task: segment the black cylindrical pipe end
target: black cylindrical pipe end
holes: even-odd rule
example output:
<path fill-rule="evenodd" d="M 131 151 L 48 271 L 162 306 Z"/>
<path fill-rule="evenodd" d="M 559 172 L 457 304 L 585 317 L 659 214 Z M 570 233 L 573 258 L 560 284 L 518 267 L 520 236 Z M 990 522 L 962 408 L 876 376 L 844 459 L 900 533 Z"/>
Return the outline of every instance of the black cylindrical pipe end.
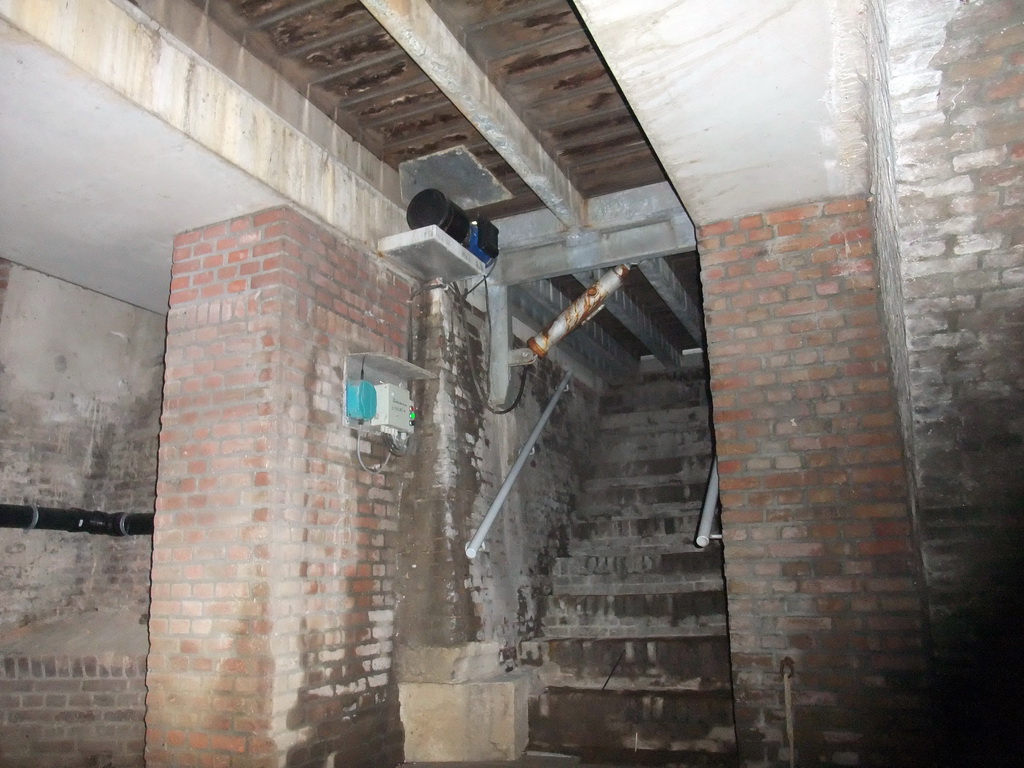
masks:
<path fill-rule="evenodd" d="M 64 509 L 25 505 L 0 504 L 0 528 L 19 528 L 25 530 L 53 530 L 117 536 L 144 535 L 152 534 L 154 530 L 154 515 L 150 513 L 132 513 L 110 514 L 97 511 L 88 511 L 75 508 Z"/>
<path fill-rule="evenodd" d="M 412 230 L 431 225 L 436 225 L 458 243 L 463 244 L 470 232 L 471 221 L 465 211 L 451 201 L 439 189 L 423 189 L 413 197 L 407 209 L 407 222 Z"/>

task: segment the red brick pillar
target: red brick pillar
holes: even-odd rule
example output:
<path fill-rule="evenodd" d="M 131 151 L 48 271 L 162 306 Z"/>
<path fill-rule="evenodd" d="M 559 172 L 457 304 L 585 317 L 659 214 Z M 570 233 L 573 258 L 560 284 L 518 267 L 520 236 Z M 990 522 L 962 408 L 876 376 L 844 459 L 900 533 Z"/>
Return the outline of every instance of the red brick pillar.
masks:
<path fill-rule="evenodd" d="M 888 362 L 867 207 L 863 199 L 849 199 L 750 216 L 703 226 L 699 233 L 716 440 L 720 466 L 728 601 L 738 737 L 742 759 L 749 765 L 784 764 L 785 718 L 780 664 L 787 656 L 795 662 L 793 689 L 798 765 L 926 765 L 927 717 L 925 623 L 897 408 Z"/>
<path fill-rule="evenodd" d="M 391 677 L 393 543 L 400 469 L 375 476 L 359 470 L 354 432 L 341 426 L 344 359 L 351 352 L 405 354 L 409 288 L 375 257 L 352 249 L 291 210 L 282 207 L 183 234 L 175 238 L 158 480 L 147 686 L 147 765 L 201 766 L 326 765 L 395 765 L 402 756 L 396 692 Z"/>

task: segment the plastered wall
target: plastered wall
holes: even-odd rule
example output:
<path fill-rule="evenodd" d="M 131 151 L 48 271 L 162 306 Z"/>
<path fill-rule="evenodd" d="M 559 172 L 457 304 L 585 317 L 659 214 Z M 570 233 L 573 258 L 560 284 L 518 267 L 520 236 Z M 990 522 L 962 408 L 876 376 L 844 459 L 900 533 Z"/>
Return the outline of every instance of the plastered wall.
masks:
<path fill-rule="evenodd" d="M 151 512 L 153 507 L 164 328 L 163 317 L 11 264 L 0 319 L 0 495 L 5 503 L 77 507 L 108 512 Z M 147 612 L 150 550 L 149 537 L 117 539 L 69 533 L 0 529 L 0 579 L 6 596 L 0 607 L 0 630 L 69 613 L 109 608 L 131 612 L 138 620 Z"/>

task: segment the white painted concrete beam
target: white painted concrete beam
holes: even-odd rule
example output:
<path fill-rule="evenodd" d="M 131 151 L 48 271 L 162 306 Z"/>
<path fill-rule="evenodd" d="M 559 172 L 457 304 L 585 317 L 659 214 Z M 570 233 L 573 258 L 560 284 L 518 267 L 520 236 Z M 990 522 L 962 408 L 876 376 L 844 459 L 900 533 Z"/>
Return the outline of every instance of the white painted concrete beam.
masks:
<path fill-rule="evenodd" d="M 339 232 L 342 237 L 372 249 L 381 237 L 405 229 L 404 211 L 367 177 L 384 179 L 390 175 L 382 169 L 373 170 L 373 160 L 358 151 L 338 128 L 329 141 L 312 139 L 138 9 L 122 0 L 63 0 L 59 3 L 34 0 L 0 0 L 0 17 L 56 53 L 134 105 L 159 118 L 197 144 L 245 172 L 275 192 Z M 222 59 L 245 54 L 239 47 L 219 52 Z M 265 91 L 291 88 L 277 80 L 265 83 Z M 353 152 L 359 155 L 358 167 L 351 166 Z M 267 68 L 260 77 L 277 77 Z"/>
<path fill-rule="evenodd" d="M 565 226 L 578 226 L 584 220 L 584 201 L 571 183 L 443 22 L 424 0 L 361 0 L 368 10 L 438 87 L 457 107 Z"/>
<path fill-rule="evenodd" d="M 863 82 L 867 80 L 864 3 L 857 0 L 685 0 L 573 0 L 576 7 L 684 204 L 699 224 L 830 197 L 863 193 L 867 188 Z"/>

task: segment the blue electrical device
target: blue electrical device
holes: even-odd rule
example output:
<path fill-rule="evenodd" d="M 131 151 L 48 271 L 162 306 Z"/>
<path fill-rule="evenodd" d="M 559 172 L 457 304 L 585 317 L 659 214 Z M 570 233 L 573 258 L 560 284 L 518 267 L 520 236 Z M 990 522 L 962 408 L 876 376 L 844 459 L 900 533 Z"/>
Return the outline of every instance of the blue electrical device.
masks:
<path fill-rule="evenodd" d="M 474 221 L 470 225 L 468 240 L 465 246 L 467 250 L 479 259 L 486 267 L 494 260 L 493 256 L 486 251 L 481 243 L 480 231 L 480 227 L 478 223 Z"/>
<path fill-rule="evenodd" d="M 365 380 L 350 382 L 346 383 L 346 413 L 349 418 L 366 421 L 373 419 L 377 412 L 377 393 L 373 384 Z"/>

